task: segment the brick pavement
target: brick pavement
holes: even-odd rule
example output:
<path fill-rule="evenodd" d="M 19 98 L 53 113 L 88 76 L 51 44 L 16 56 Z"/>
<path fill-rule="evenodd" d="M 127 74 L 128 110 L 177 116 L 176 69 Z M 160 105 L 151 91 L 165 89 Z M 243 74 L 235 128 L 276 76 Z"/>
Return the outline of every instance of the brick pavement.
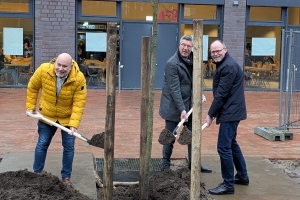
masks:
<path fill-rule="evenodd" d="M 269 141 L 253 133 L 256 126 L 277 127 L 278 123 L 279 92 L 265 92 L 247 91 L 246 96 L 248 115 L 248 119 L 241 122 L 238 131 L 238 141 L 245 156 L 252 157 L 258 157 L 288 159 L 293 159 L 300 158 L 300 138 L 298 129 L 291 130 L 294 134 L 293 140 L 281 142 L 282 141 Z M 0 126 L 0 157 L 3 157 L 6 152 L 19 152 L 34 151 L 35 146 L 37 139 L 37 130 L 36 126 L 37 120 L 26 116 L 25 111 L 25 105 L 26 89 L 0 88 L 1 101 L 0 106 L 1 111 Z M 115 143 L 115 158 L 139 158 L 139 135 L 140 127 L 139 123 L 140 107 L 140 90 L 135 90 L 131 91 L 127 90 L 123 90 L 120 94 L 116 93 L 116 110 Z M 105 131 L 105 108 L 106 94 L 105 90 L 98 90 L 88 89 L 87 103 L 82 122 L 79 128 L 79 133 L 89 138 L 95 134 Z M 154 128 L 152 154 L 152 158 L 161 158 L 161 146 L 157 141 L 159 134 L 164 127 L 164 121 L 158 116 L 158 108 L 161 91 L 159 90 L 155 92 L 154 118 Z M 202 136 L 202 155 L 217 155 L 216 147 L 218 126 L 214 124 L 212 126 L 204 130 Z M 76 152 L 92 152 L 95 157 L 103 157 L 103 149 L 97 148 L 89 145 L 81 140 L 76 139 Z M 186 146 L 180 145 L 176 142 L 172 158 L 184 158 L 187 154 Z M 50 146 L 49 151 L 54 152 L 60 152 L 62 151 L 60 134 L 56 134 Z M 212 91 L 206 91 L 202 93 L 206 96 L 207 100 L 203 105 L 203 120 L 206 116 L 207 110 L 210 104 L 212 97 Z"/>

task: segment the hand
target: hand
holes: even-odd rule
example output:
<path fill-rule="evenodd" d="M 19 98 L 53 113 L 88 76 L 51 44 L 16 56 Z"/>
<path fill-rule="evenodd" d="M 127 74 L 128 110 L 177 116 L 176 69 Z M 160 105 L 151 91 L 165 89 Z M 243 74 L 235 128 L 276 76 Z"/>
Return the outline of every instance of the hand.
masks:
<path fill-rule="evenodd" d="M 36 110 L 27 110 L 26 113 L 37 114 Z M 28 116 L 28 115 L 27 114 L 27 116 Z"/>
<path fill-rule="evenodd" d="M 188 117 L 186 112 L 184 109 L 181 113 L 181 120 L 185 119 L 185 123 L 186 122 L 188 121 Z"/>
<path fill-rule="evenodd" d="M 203 94 L 202 96 L 202 102 L 205 102 L 206 100 L 206 98 Z"/>
<path fill-rule="evenodd" d="M 73 135 L 74 131 L 75 132 L 77 133 L 77 129 L 73 127 L 70 127 L 71 132 L 67 134 L 72 135 Z"/>
<path fill-rule="evenodd" d="M 212 123 L 212 119 L 208 114 L 205 120 L 206 124 L 207 122 L 207 127 L 209 127 Z"/>

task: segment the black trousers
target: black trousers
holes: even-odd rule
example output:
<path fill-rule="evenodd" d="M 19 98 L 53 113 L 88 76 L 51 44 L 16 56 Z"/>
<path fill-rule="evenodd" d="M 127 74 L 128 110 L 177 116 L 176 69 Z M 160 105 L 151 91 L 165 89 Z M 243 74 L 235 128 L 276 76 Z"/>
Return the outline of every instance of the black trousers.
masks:
<path fill-rule="evenodd" d="M 162 171 L 170 168 L 170 160 L 174 146 L 174 143 L 169 143 L 171 144 L 163 145 L 162 154 L 162 165 L 161 169 Z M 170 130 L 168 131 L 173 132 L 179 122 L 177 122 L 166 120 L 165 123 L 165 129 Z M 192 130 L 192 115 L 190 115 L 187 123 L 186 121 L 183 125 L 186 125 L 191 132 Z M 188 156 L 189 164 L 191 161 L 191 144 L 189 144 L 187 145 L 188 149 Z"/>

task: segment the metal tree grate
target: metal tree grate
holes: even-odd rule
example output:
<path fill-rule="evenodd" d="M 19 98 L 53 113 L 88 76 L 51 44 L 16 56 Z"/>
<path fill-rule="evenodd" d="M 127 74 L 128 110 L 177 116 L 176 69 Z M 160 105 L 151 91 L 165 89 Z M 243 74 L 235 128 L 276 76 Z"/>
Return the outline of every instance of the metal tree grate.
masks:
<path fill-rule="evenodd" d="M 139 159 L 133 158 L 124 158 L 126 159 L 116 158 L 118 159 L 114 159 L 114 169 L 113 180 L 116 181 L 131 182 L 138 181 L 139 179 Z M 157 172 L 162 170 L 161 169 L 161 164 L 162 160 L 159 158 L 152 158 L 150 161 L 150 167 L 149 171 L 150 175 L 152 175 Z M 104 158 L 96 158 L 95 161 L 95 169 L 100 177 L 102 180 L 103 178 Z"/>
<path fill-rule="evenodd" d="M 114 159 L 114 171 L 139 171 L 139 159 L 133 158 L 128 158 L 124 159 Z M 160 171 L 161 165 L 161 159 L 159 158 L 152 158 L 150 161 L 150 171 Z M 104 161 L 104 159 L 102 158 L 96 158 L 95 161 L 95 167 L 96 171 L 103 171 Z"/>

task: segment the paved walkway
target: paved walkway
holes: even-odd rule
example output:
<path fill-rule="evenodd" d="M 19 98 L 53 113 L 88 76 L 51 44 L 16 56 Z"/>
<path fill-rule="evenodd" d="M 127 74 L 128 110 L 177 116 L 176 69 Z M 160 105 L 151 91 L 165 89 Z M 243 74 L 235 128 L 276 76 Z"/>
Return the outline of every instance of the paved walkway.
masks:
<path fill-rule="evenodd" d="M 240 123 L 237 139 L 245 156 L 252 157 L 291 159 L 300 158 L 300 144 L 299 129 L 293 129 L 293 140 L 285 141 L 269 141 L 253 133 L 256 126 L 263 126 L 271 128 L 278 126 L 279 92 L 263 92 L 247 91 L 246 95 L 248 119 Z M 37 139 L 37 120 L 25 115 L 25 107 L 26 89 L 0 88 L 0 94 L 1 98 L 0 107 L 1 112 L 0 125 L 0 157 L 3 157 L 6 152 L 34 151 Z M 140 106 L 140 91 L 123 90 L 120 94 L 116 92 L 115 147 L 115 158 L 139 158 Z M 85 137 L 90 138 L 95 134 L 105 131 L 106 99 L 106 90 L 88 90 L 87 103 L 81 125 L 78 130 Z M 155 92 L 154 119 L 154 126 L 152 154 L 152 158 L 161 158 L 161 146 L 157 141 L 160 133 L 164 127 L 164 122 L 160 117 L 158 113 L 159 102 L 161 91 L 159 90 Z M 202 155 L 217 155 L 216 147 L 218 130 L 218 126 L 214 124 L 212 126 L 204 130 L 202 134 Z M 76 152 L 91 152 L 96 157 L 103 157 L 103 149 L 91 146 L 82 140 L 76 139 Z M 181 145 L 176 142 L 172 158 L 184 158 L 187 154 L 187 147 Z M 62 150 L 60 134 L 56 134 L 49 149 L 50 152 L 61 152 Z M 207 100 L 203 105 L 203 119 L 205 118 L 212 99 L 212 91 L 206 91 L 202 93 L 206 96 Z"/>

